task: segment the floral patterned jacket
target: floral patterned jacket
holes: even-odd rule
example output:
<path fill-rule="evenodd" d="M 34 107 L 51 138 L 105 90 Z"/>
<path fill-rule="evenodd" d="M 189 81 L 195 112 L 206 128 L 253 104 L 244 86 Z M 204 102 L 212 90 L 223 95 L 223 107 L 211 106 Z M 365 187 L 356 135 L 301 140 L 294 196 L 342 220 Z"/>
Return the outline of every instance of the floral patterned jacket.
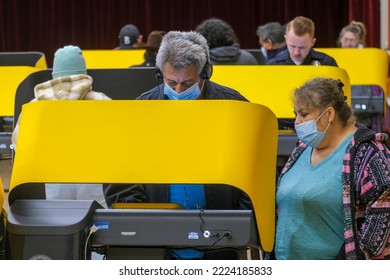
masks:
<path fill-rule="evenodd" d="M 390 259 L 390 153 L 388 143 L 388 135 L 381 133 L 377 133 L 363 126 L 357 124 L 358 129 L 355 133 L 345 152 L 342 169 L 344 224 L 345 256 L 348 260 L 361 259 Z M 306 145 L 299 141 L 297 145 L 285 166 L 281 174 L 282 177 L 291 167 L 296 161 L 305 149 Z"/>

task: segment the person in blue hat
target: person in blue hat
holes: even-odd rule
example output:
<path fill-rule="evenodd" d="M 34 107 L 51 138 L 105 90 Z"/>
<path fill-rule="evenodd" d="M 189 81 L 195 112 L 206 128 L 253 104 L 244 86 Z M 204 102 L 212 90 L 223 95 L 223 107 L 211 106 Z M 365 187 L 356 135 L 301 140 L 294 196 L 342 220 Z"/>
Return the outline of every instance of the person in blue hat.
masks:
<path fill-rule="evenodd" d="M 35 98 L 30 102 L 35 102 L 41 100 L 110 100 L 112 99 L 103 93 L 93 91 L 92 86 L 93 79 L 87 74 L 86 63 L 81 50 L 78 46 L 68 45 L 57 50 L 54 56 L 52 72 L 52 79 L 35 86 L 34 91 Z M 46 199 L 90 199 L 95 200 L 105 207 L 107 207 L 103 193 L 102 185 L 98 186 L 91 184 L 46 184 Z M 16 154 L 16 149 L 19 130 L 22 114 L 20 114 L 16 125 L 12 135 L 12 143 Z"/>

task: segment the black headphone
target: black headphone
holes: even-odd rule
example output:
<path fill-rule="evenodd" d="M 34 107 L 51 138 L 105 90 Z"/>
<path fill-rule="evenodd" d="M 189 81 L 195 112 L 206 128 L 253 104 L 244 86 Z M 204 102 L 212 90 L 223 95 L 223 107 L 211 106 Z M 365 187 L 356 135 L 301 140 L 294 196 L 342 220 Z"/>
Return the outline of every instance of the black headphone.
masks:
<path fill-rule="evenodd" d="M 156 66 L 156 71 L 155 75 L 158 80 L 161 79 L 162 80 L 163 79 L 163 75 L 162 71 L 158 68 Z"/>
<path fill-rule="evenodd" d="M 209 63 L 207 55 L 206 54 L 207 60 L 207 61 L 204 66 L 200 74 L 199 75 L 201 79 L 207 79 L 207 80 L 211 78 L 213 72 L 213 68 L 212 64 Z"/>

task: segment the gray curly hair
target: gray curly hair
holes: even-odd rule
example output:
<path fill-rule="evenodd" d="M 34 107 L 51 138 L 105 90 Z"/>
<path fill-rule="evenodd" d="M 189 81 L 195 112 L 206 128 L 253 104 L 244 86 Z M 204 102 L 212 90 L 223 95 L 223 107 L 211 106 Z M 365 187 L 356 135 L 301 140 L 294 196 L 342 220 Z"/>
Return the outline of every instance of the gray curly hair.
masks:
<path fill-rule="evenodd" d="M 197 66 L 198 72 L 200 74 L 204 66 L 209 59 L 209 48 L 206 40 L 200 33 L 193 31 L 186 32 L 176 31 L 170 31 L 163 37 L 156 59 L 156 67 L 160 69 L 168 62 L 174 69 L 182 69 L 194 64 Z"/>

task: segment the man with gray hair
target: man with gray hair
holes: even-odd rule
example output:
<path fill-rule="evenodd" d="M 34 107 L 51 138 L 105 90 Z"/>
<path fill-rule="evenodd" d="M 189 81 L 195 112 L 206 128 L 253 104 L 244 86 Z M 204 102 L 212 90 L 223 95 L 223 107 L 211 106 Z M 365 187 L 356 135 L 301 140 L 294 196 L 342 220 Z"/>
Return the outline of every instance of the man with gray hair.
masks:
<path fill-rule="evenodd" d="M 235 90 L 210 81 L 213 72 L 213 68 L 209 60 L 209 48 L 206 39 L 200 34 L 194 31 L 187 32 L 169 31 L 163 38 L 156 59 L 156 78 L 164 80 L 162 84 L 141 95 L 136 99 L 155 99 L 184 100 L 207 99 L 232 99 L 244 101 L 248 101 L 245 97 Z"/>
<path fill-rule="evenodd" d="M 285 38 L 285 27 L 278 22 L 270 22 L 260 26 L 259 25 L 256 33 L 259 38 L 259 43 L 261 47 L 261 50 L 266 60 L 272 59 L 280 52 L 287 49 Z"/>
<path fill-rule="evenodd" d="M 249 101 L 235 90 L 210 81 L 213 68 L 209 61 L 209 49 L 206 39 L 200 34 L 193 31 L 188 32 L 170 31 L 163 38 L 156 59 L 156 75 L 158 79 L 162 79 L 163 83 L 138 97 L 137 99 L 146 100 L 187 100 L 210 99 L 230 99 L 244 101 Z M 237 188 L 225 185 L 189 184 L 162 184 L 160 185 L 143 185 L 147 202 L 164 203 L 168 202 L 180 204 L 184 209 L 251 209 L 250 199 L 246 194 Z M 170 251 L 170 258 L 175 259 L 238 259 L 237 252 L 233 250 L 224 250 L 212 253 L 191 249 L 182 249 Z"/>

